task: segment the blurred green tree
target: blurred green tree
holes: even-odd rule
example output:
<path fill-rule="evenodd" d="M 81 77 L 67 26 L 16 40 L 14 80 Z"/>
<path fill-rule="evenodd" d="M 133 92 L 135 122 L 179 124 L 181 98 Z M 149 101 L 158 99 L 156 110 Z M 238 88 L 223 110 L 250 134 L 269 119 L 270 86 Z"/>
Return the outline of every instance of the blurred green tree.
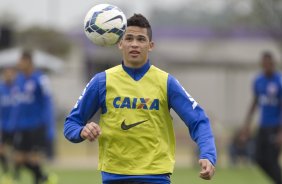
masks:
<path fill-rule="evenodd" d="M 255 0 L 257 1 L 253 1 L 253 14 L 260 23 L 265 27 L 276 42 L 280 48 L 282 54 L 282 1 L 280 0 Z"/>
<path fill-rule="evenodd" d="M 67 55 L 70 51 L 72 44 L 73 44 L 71 40 L 67 35 L 63 33 L 49 28 L 35 27 L 31 27 L 21 31 L 17 32 L 16 35 L 16 44 L 26 48 L 35 49 L 39 49 L 50 53 L 58 56 L 63 57 Z"/>

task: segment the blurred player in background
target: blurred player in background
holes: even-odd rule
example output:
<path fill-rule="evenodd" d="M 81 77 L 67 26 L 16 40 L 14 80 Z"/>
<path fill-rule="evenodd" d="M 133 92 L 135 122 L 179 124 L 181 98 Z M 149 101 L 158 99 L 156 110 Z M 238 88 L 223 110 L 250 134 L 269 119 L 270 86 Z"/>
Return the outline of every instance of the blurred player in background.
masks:
<path fill-rule="evenodd" d="M 17 130 L 15 138 L 15 160 L 18 172 L 20 167 L 24 166 L 32 172 L 34 177 L 34 184 L 40 184 L 50 179 L 43 171 L 42 166 L 42 154 L 46 146 L 46 139 L 49 125 L 48 124 L 53 122 L 53 114 L 50 105 L 52 105 L 51 101 L 50 88 L 48 78 L 39 71 L 35 70 L 32 59 L 32 52 L 24 51 L 20 59 L 18 66 L 20 72 L 16 79 L 16 84 L 18 88 L 17 101 L 18 103 L 15 118 L 16 116 Z"/>
<path fill-rule="evenodd" d="M 15 107 L 15 101 L 14 96 L 15 90 L 14 79 L 15 81 L 16 72 L 15 68 L 11 67 L 8 67 L 3 69 L 3 71 L 1 71 L 2 76 L 1 74 L 0 89 L 0 158 L 2 170 L 4 174 L 4 176 L 0 177 L 0 183 L 5 183 L 8 179 L 9 165 L 8 161 L 10 158 L 8 157 L 9 153 L 7 151 L 7 146 L 12 146 L 13 144 L 13 140 L 15 128 L 15 122 L 12 121 L 12 117 L 11 113 L 13 112 L 13 108 Z"/>
<path fill-rule="evenodd" d="M 175 139 L 172 119 L 170 113 L 171 108 L 175 110 L 185 123 L 189 129 L 191 137 L 197 144 L 200 150 L 200 156 L 199 163 L 201 167 L 200 177 L 207 180 L 211 179 L 215 171 L 214 166 L 216 162 L 216 150 L 209 120 L 203 110 L 174 77 L 150 64 L 148 57 L 149 52 L 153 49 L 152 32 L 151 27 L 147 19 L 140 14 L 136 14 L 128 19 L 126 32 L 119 44 L 119 48 L 123 55 L 123 60 L 122 64 L 95 75 L 86 87 L 82 95 L 66 120 L 64 127 L 64 133 L 67 139 L 75 143 L 81 142 L 84 140 L 95 141 L 99 136 L 99 163 L 98 168 L 102 173 L 102 179 L 104 184 L 153 184 L 155 183 L 170 184 L 170 174 L 173 172 L 175 160 Z M 100 107 L 102 111 L 99 124 L 93 122 L 88 122 L 92 116 L 96 113 Z"/>
<path fill-rule="evenodd" d="M 241 129 L 238 130 L 237 129 L 234 135 L 231 139 L 231 142 L 229 146 L 229 152 L 230 160 L 232 164 L 232 166 L 243 164 L 250 164 L 253 162 L 254 156 L 254 141 L 252 137 L 248 135 L 247 130 L 241 131 Z"/>
<path fill-rule="evenodd" d="M 281 115 L 282 111 L 281 107 L 282 99 L 282 85 L 281 76 L 275 69 L 275 63 L 272 54 L 269 52 L 264 52 L 261 59 L 262 72 L 258 75 L 254 81 L 253 86 L 253 93 L 254 97 L 248 113 L 245 124 L 245 130 L 250 133 L 250 129 L 253 115 L 256 107 L 259 107 L 260 113 L 259 127 L 257 135 L 256 146 L 256 162 L 267 175 L 273 180 L 275 184 L 282 184 L 281 177 L 281 169 L 279 163 L 280 148 L 282 142 Z"/>

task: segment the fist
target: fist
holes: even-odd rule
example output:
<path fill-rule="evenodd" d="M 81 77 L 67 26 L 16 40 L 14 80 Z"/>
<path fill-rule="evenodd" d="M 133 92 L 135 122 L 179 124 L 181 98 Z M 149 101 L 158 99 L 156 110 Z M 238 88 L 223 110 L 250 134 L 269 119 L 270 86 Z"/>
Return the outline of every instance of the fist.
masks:
<path fill-rule="evenodd" d="M 215 172 L 215 168 L 212 164 L 208 159 L 201 159 L 200 158 L 199 163 L 201 167 L 200 176 L 203 179 L 207 180 L 211 180 L 211 179 L 213 176 Z"/>
<path fill-rule="evenodd" d="M 282 146 L 282 131 L 280 130 L 277 135 L 276 139 L 276 143 L 278 148 Z"/>
<path fill-rule="evenodd" d="M 89 122 L 91 123 L 86 124 L 82 130 L 80 134 L 80 136 L 84 139 L 86 139 L 90 141 L 91 142 L 95 141 L 98 137 L 100 134 L 101 136 L 101 130 L 99 126 L 99 125 L 94 122 Z"/>

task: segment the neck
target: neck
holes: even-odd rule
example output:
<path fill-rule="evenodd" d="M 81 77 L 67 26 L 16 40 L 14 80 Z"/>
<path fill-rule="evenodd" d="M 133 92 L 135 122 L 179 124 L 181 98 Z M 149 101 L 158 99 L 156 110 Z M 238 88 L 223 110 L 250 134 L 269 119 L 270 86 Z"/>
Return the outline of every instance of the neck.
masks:
<path fill-rule="evenodd" d="M 8 79 L 10 80 L 6 80 L 6 84 L 8 85 L 12 85 L 13 81 L 14 80 Z"/>
<path fill-rule="evenodd" d="M 143 61 L 145 62 L 139 63 L 135 63 L 129 62 L 125 60 L 124 59 L 124 64 L 126 67 L 133 68 L 141 68 L 145 63 L 146 65 L 147 60 Z"/>
<path fill-rule="evenodd" d="M 272 77 L 274 73 L 275 72 L 265 72 L 265 76 L 268 77 Z"/>
<path fill-rule="evenodd" d="M 29 68 L 26 70 L 22 72 L 27 76 L 30 76 L 33 72 L 34 71 L 33 68 Z"/>

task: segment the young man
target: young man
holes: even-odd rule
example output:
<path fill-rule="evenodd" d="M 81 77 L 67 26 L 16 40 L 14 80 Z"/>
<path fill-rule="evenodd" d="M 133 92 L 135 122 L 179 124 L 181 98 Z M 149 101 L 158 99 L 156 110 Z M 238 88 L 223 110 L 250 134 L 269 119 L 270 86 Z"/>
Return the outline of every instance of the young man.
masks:
<path fill-rule="evenodd" d="M 282 97 L 282 86 L 281 75 L 275 71 L 275 64 L 272 56 L 270 52 L 265 52 L 262 56 L 261 63 L 262 69 L 262 73 L 258 74 L 253 84 L 253 93 L 254 97 L 248 113 L 245 124 L 244 131 L 250 132 L 251 120 L 257 106 L 260 110 L 260 114 L 259 129 L 257 134 L 256 147 L 256 162 L 269 177 L 277 184 L 282 184 L 281 175 L 281 169 L 279 163 L 280 149 L 282 141 L 281 116 L 282 108 L 281 109 Z"/>
<path fill-rule="evenodd" d="M 65 137 L 72 142 L 76 143 L 81 142 L 86 139 L 90 141 L 99 140 L 99 162 L 98 169 L 102 171 L 102 179 L 104 184 L 153 184 L 157 183 L 166 184 L 170 184 L 170 174 L 173 172 L 175 160 L 174 156 L 175 144 L 175 140 L 172 119 L 170 115 L 170 107 L 175 110 L 189 128 L 190 134 L 197 143 L 201 152 L 199 163 L 202 169 L 200 173 L 200 177 L 208 180 L 212 178 L 215 170 L 214 166 L 216 162 L 216 149 L 208 118 L 196 102 L 184 89 L 174 77 L 150 64 L 148 57 L 149 52 L 153 50 L 152 34 L 151 27 L 147 19 L 140 14 L 136 14 L 128 19 L 128 26 L 124 35 L 119 44 L 119 48 L 123 55 L 123 60 L 122 64 L 107 70 L 94 76 L 87 86 L 68 117 L 66 119 L 64 130 Z M 99 124 L 87 121 L 94 115 L 100 107 L 102 111 Z"/>
<path fill-rule="evenodd" d="M 15 81 L 16 72 L 14 68 L 12 67 L 8 67 L 3 69 L 0 84 L 0 160 L 4 176 L 0 177 L 0 182 L 4 183 L 9 181 L 4 181 L 9 178 L 7 174 L 8 174 L 9 168 L 8 159 L 7 146 L 12 146 L 13 144 L 13 140 L 15 128 L 14 123 L 12 120 L 12 114 L 13 109 L 16 105 L 14 97 L 15 90 L 14 79 Z"/>
<path fill-rule="evenodd" d="M 32 52 L 24 51 L 20 59 L 18 67 L 20 72 L 16 78 L 17 92 L 16 96 L 17 102 L 17 106 L 14 114 L 15 118 L 17 131 L 15 137 L 15 162 L 17 171 L 22 166 L 24 166 L 32 172 L 34 177 L 34 184 L 39 184 L 48 180 L 48 176 L 42 172 L 42 157 L 41 153 L 43 152 L 46 145 L 46 129 L 53 118 L 51 112 L 50 108 L 51 103 L 50 88 L 48 78 L 40 72 L 36 70 L 33 65 Z"/>

